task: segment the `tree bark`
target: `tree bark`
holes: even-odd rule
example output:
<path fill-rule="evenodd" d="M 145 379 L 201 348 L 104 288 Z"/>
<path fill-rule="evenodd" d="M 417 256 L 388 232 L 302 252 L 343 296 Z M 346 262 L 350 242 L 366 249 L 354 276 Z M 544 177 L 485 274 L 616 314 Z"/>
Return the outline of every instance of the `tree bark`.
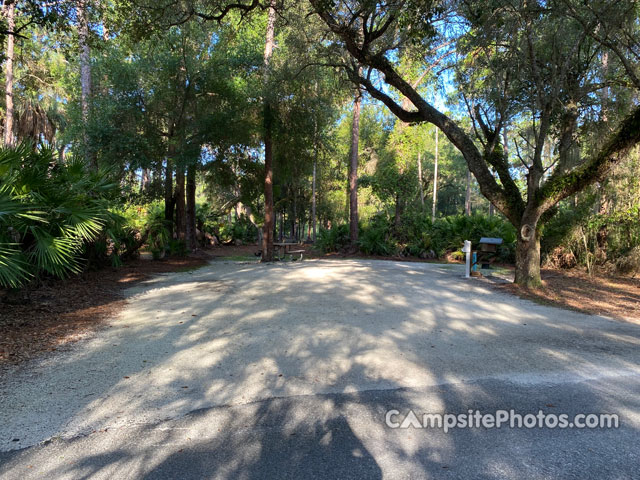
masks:
<path fill-rule="evenodd" d="M 357 193 L 358 177 L 357 168 L 358 170 L 359 144 L 360 120 L 361 103 L 362 97 L 359 87 L 355 95 L 352 127 L 351 132 L 351 141 L 349 157 L 349 172 L 348 176 L 349 182 L 349 206 L 350 234 L 351 248 L 356 250 L 358 239 L 358 197 Z"/>
<path fill-rule="evenodd" d="M 176 232 L 178 240 L 185 240 L 186 234 L 186 223 L 185 200 L 185 176 L 184 167 L 178 167 L 176 171 L 175 204 L 176 204 Z"/>
<path fill-rule="evenodd" d="M 399 193 L 396 193 L 395 198 L 395 206 L 394 223 L 394 227 L 396 231 L 399 231 L 400 227 L 401 220 L 402 210 L 401 198 Z"/>
<path fill-rule="evenodd" d="M 5 147 L 9 147 L 13 145 L 14 141 L 13 127 L 14 111 L 13 93 L 14 73 L 13 63 L 14 61 L 14 54 L 15 36 L 11 33 L 7 35 L 6 59 L 5 64 L 5 111 L 3 143 Z M 4 14 L 7 20 L 7 27 L 10 32 L 15 32 L 15 4 L 13 1 L 4 7 Z"/>
<path fill-rule="evenodd" d="M 295 189 L 292 189 L 292 207 L 291 230 L 291 237 L 294 241 L 297 240 L 297 212 L 296 193 Z"/>
<path fill-rule="evenodd" d="M 518 226 L 516 249 L 516 254 L 515 277 L 514 282 L 527 287 L 534 288 L 541 286 L 540 263 L 540 235 L 542 224 L 540 219 L 541 215 L 540 212 L 534 209 L 529 209 L 524 213 Z"/>
<path fill-rule="evenodd" d="M 318 122 L 317 115 L 314 119 L 314 156 L 313 163 L 312 186 L 312 203 L 311 222 L 313 233 L 312 239 L 315 244 L 317 235 L 317 216 L 316 193 L 317 169 L 317 164 L 319 151 L 318 138 Z M 316 81 L 315 86 L 316 95 L 318 86 L 318 85 Z"/>
<path fill-rule="evenodd" d="M 89 153 L 90 148 L 89 144 L 88 127 L 90 109 L 91 85 L 91 65 L 89 41 L 89 26 L 87 0 L 78 0 L 77 6 L 78 30 L 80 53 L 79 59 L 80 65 L 81 95 L 81 106 L 83 125 L 84 146 L 87 152 L 87 159 L 94 170 L 97 170 L 97 158 Z"/>
<path fill-rule="evenodd" d="M 465 215 L 470 217 L 471 213 L 471 174 L 470 170 L 467 170 L 466 186 L 465 203 Z"/>
<path fill-rule="evenodd" d="M 421 153 L 418 153 L 417 161 L 418 173 L 418 178 L 419 194 L 420 198 L 421 208 L 424 209 L 424 193 L 423 189 L 422 172 L 422 162 Z"/>
<path fill-rule="evenodd" d="M 317 145 L 316 147 L 316 157 L 314 160 L 313 167 L 312 190 L 312 226 L 313 236 L 312 238 L 314 243 L 316 242 L 317 230 L 317 223 L 316 200 L 316 180 L 317 158 Z"/>
<path fill-rule="evenodd" d="M 150 169 L 146 168 L 142 170 L 142 173 L 140 187 L 140 191 L 143 192 L 148 189 L 151 183 L 151 174 Z"/>
<path fill-rule="evenodd" d="M 596 259 L 600 262 L 604 263 L 607 259 L 609 232 L 608 224 L 604 221 L 596 233 L 597 250 L 596 255 Z M 601 217 L 605 218 L 609 212 L 609 199 L 603 184 L 601 185 L 599 191 L 599 204 L 598 213 Z"/>
<path fill-rule="evenodd" d="M 195 252 L 197 248 L 196 221 L 196 165 L 191 164 L 187 169 L 186 190 L 186 199 L 187 203 L 186 208 L 186 236 L 187 246 L 191 252 Z"/>
<path fill-rule="evenodd" d="M 536 288 L 541 286 L 540 264 L 540 237 L 538 233 L 534 232 L 529 240 L 525 240 L 521 235 L 518 235 L 516 250 L 516 266 L 514 283 L 531 288 Z"/>
<path fill-rule="evenodd" d="M 437 208 L 438 181 L 438 174 L 439 152 L 438 138 L 439 136 L 439 131 L 436 127 L 435 132 L 435 149 L 434 168 L 433 189 L 432 212 L 432 222 L 435 221 Z"/>
<path fill-rule="evenodd" d="M 264 191 L 265 203 L 265 216 L 263 236 L 262 255 L 262 262 L 273 262 L 274 218 L 273 189 L 273 147 L 272 142 L 273 114 L 270 96 L 268 92 L 268 86 L 271 60 L 274 44 L 275 25 L 276 17 L 276 0 L 270 0 L 268 11 L 264 58 L 264 137 L 265 159 L 265 187 Z"/>
<path fill-rule="evenodd" d="M 165 225 L 169 233 L 169 237 L 172 238 L 174 230 L 174 218 L 175 202 L 173 192 L 173 167 L 171 159 L 167 157 L 165 176 L 164 198 L 165 202 Z"/>

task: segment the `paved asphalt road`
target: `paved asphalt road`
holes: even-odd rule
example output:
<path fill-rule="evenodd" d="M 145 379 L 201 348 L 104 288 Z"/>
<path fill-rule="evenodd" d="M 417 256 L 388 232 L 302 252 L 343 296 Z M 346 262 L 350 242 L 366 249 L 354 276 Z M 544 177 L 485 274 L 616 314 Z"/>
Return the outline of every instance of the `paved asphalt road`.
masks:
<path fill-rule="evenodd" d="M 538 305 L 499 293 L 479 280 L 463 280 L 456 266 L 374 261 L 310 261 L 272 266 L 218 262 L 195 272 L 161 276 L 131 290 L 129 307 L 105 329 L 67 350 L 4 373 L 0 381 L 0 479 L 110 478 L 200 479 L 205 478 L 345 478 L 640 479 L 640 326 Z M 390 419 L 401 421 L 410 409 L 417 414 L 491 412 L 514 409 L 520 415 L 543 413 L 567 415 L 617 413 L 620 428 L 455 428 L 446 433 L 439 428 L 389 428 L 385 422 L 389 409 L 401 412 Z"/>

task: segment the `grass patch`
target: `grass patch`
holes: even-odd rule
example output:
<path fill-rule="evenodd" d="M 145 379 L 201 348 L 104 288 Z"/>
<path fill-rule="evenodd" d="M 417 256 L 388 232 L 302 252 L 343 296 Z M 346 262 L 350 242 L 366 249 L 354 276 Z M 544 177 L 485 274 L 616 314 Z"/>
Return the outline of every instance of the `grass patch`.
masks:
<path fill-rule="evenodd" d="M 259 261 L 259 258 L 255 256 L 245 255 L 232 255 L 234 256 L 230 256 L 220 257 L 216 258 L 216 261 L 223 261 L 244 262 L 255 262 Z"/>

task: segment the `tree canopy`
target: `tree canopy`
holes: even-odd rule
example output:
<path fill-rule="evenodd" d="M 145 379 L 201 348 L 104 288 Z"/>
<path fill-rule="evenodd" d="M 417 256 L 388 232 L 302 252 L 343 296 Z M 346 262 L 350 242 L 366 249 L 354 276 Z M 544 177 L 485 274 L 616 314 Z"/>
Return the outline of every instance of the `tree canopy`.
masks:
<path fill-rule="evenodd" d="M 162 238 L 194 250 L 205 232 L 219 239 L 231 228 L 247 241 L 266 231 L 263 258 L 269 259 L 274 237 L 315 238 L 316 223 L 324 230 L 351 223 L 351 248 L 359 248 L 358 230 L 389 221 L 379 238 L 398 249 L 431 255 L 432 247 L 408 248 L 416 230 L 433 228 L 421 222 L 462 213 L 499 214 L 515 228 L 514 255 L 517 282 L 533 286 L 540 284 L 541 243 L 546 231 L 576 198 L 605 214 L 621 196 L 605 188 L 596 196 L 590 185 L 607 185 L 635 155 L 640 136 L 639 4 L 633 0 L 599 1 L 557 0 L 425 1 L 403 0 L 310 0 L 303 2 L 247 0 L 186 1 L 110 0 L 60 0 L 47 3 L 22 0 L 3 2 L 3 22 L 5 103 L 3 124 L 5 145 L 40 163 L 43 157 L 26 155 L 27 147 L 47 153 L 51 166 L 87 164 L 87 175 L 108 174 L 122 201 L 104 207 L 121 215 L 134 205 L 156 205 L 144 211 L 163 213 L 135 226 L 140 237 L 155 231 Z M 20 220 L 5 221 L 16 233 L 0 237 L 5 252 L 31 251 L 29 230 Z M 84 246 L 73 251 L 88 257 L 86 246 L 101 237 L 107 244 L 125 239 L 108 228 L 115 217 L 104 214 L 99 237 L 83 237 Z M 3 177 L 2 192 L 13 202 L 26 200 L 15 175 Z"/>

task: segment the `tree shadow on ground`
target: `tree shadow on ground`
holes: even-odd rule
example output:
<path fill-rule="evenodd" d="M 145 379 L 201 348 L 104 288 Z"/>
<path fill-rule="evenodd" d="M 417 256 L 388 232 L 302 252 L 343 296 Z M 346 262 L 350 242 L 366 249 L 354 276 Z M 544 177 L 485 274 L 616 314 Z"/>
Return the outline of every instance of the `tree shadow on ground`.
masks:
<path fill-rule="evenodd" d="M 285 265 L 215 265 L 192 274 L 158 278 L 141 287 L 127 311 L 104 336 L 74 353 L 39 367 L 39 378 L 19 377 L 21 392 L 8 392 L 1 403 L 7 407 L 9 434 L 28 427 L 32 411 L 51 411 L 55 418 L 35 415 L 49 424 L 49 429 L 31 434 L 41 440 L 62 431 L 73 438 L 35 449 L 5 455 L 0 474 L 29 478 L 28 465 L 45 478 L 133 477 L 164 478 L 357 478 L 451 476 L 464 479 L 467 451 L 485 469 L 485 478 L 519 478 L 523 471 L 538 474 L 546 469 L 544 460 L 524 467 L 522 457 L 540 451 L 539 437 L 510 433 L 494 435 L 484 430 L 461 430 L 454 435 L 431 431 L 391 430 L 383 423 L 387 409 L 421 409 L 427 412 L 463 412 L 471 408 L 506 408 L 518 402 L 533 411 L 558 403 L 566 409 L 590 406 L 593 410 L 610 411 L 640 409 L 587 384 L 578 389 L 579 401 L 555 400 L 553 388 L 540 388 L 547 379 L 553 385 L 554 375 L 599 373 L 603 370 L 638 370 L 638 327 L 549 309 L 493 293 L 481 286 L 459 280 L 457 271 L 418 264 L 367 262 L 311 262 Z M 51 462 L 58 448 L 70 453 L 68 461 Z M 638 434 L 635 427 L 624 432 L 632 446 Z M 568 440 L 580 443 L 586 434 L 565 433 Z M 60 388 L 53 401 L 41 393 Z M 528 387 L 513 386 L 519 377 Z"/>

